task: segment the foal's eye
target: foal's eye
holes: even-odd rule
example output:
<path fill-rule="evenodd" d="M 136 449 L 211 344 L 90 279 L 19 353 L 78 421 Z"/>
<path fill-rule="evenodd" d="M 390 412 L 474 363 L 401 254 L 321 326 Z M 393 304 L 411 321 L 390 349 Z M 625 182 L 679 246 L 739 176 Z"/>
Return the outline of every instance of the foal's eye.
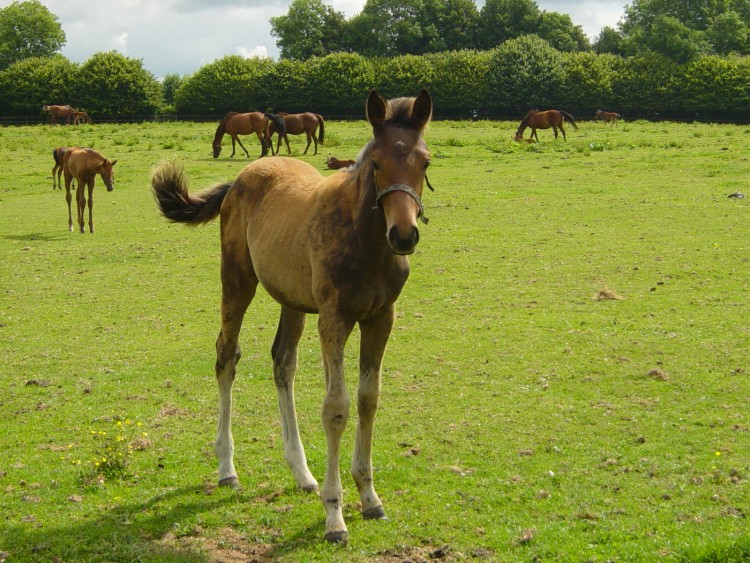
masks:
<path fill-rule="evenodd" d="M 425 162 L 424 167 L 425 170 L 430 166 L 431 162 L 429 159 Z"/>
<path fill-rule="evenodd" d="M 372 168 L 376 171 L 380 169 L 379 166 L 376 161 L 372 160 L 370 163 Z"/>

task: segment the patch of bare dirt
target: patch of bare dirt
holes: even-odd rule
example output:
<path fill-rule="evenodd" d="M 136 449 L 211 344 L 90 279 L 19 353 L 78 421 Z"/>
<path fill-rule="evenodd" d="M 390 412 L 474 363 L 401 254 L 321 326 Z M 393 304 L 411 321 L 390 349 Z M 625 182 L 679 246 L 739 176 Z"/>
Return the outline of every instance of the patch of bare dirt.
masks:
<path fill-rule="evenodd" d="M 165 534 L 158 543 L 163 546 L 173 550 L 197 552 L 207 555 L 212 563 L 247 563 L 266 562 L 272 560 L 272 545 L 261 543 L 250 540 L 230 528 L 224 528 L 217 531 L 217 537 L 206 537 L 201 534 L 202 530 L 196 528 L 193 535 L 176 536 L 172 531 Z"/>

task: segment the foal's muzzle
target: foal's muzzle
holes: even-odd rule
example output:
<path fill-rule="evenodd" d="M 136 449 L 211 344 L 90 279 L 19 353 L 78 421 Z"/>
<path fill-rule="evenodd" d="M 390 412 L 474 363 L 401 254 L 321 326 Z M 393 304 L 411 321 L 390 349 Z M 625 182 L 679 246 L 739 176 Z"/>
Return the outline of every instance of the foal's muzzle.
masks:
<path fill-rule="evenodd" d="M 391 247 L 395 253 L 402 255 L 412 254 L 419 240 L 419 230 L 414 226 L 406 237 L 402 237 L 399 232 L 398 228 L 394 226 L 390 230 L 388 234 L 388 240 Z"/>

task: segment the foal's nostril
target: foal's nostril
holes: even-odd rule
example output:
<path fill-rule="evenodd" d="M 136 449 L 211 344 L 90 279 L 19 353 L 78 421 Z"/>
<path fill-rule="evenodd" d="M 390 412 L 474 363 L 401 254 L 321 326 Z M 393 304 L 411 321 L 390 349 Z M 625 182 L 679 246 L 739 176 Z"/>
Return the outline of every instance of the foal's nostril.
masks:
<path fill-rule="evenodd" d="M 407 237 L 402 237 L 397 227 L 393 226 L 390 230 L 388 235 L 388 239 L 391 246 L 397 253 L 405 254 L 412 253 L 419 240 L 419 229 L 412 227 Z"/>

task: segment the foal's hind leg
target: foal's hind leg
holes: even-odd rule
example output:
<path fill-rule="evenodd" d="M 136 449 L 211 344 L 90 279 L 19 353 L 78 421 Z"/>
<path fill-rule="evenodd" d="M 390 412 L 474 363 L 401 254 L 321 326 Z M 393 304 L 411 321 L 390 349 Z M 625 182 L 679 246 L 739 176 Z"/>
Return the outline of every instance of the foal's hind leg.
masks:
<path fill-rule="evenodd" d="M 294 397 L 294 380 L 297 368 L 297 355 L 298 343 L 303 331 L 305 323 L 305 314 L 282 308 L 279 324 L 272 349 L 272 354 L 274 366 L 274 378 L 277 390 L 278 402 L 281 419 L 285 459 L 292 472 L 299 487 L 306 491 L 318 492 L 318 483 L 309 471 L 303 445 L 299 436 Z"/>
<path fill-rule="evenodd" d="M 394 322 L 394 309 L 390 308 L 381 315 L 373 319 L 360 322 L 361 339 L 360 352 L 360 374 L 357 405 L 358 409 L 358 424 L 351 472 L 359 492 L 362 505 L 362 516 L 366 519 L 385 519 L 386 513 L 374 488 L 371 456 L 374 421 L 379 401 L 382 357 Z"/>
<path fill-rule="evenodd" d="M 255 294 L 258 281 L 253 271 L 248 251 L 242 231 L 231 242 L 227 242 L 231 222 L 222 216 L 221 222 L 222 240 L 222 270 L 221 329 L 216 342 L 217 357 L 215 369 L 219 391 L 219 424 L 214 450 L 219 460 L 219 484 L 224 486 L 239 487 L 239 481 L 233 463 L 234 448 L 231 427 L 232 387 L 236 373 L 236 367 L 242 354 L 237 341 L 246 310 Z"/>
<path fill-rule="evenodd" d="M 66 191 L 66 200 L 68 208 L 69 214 L 69 231 L 72 232 L 73 230 L 73 225 L 71 205 L 72 199 L 71 189 L 72 177 L 66 173 L 65 177 Z"/>

